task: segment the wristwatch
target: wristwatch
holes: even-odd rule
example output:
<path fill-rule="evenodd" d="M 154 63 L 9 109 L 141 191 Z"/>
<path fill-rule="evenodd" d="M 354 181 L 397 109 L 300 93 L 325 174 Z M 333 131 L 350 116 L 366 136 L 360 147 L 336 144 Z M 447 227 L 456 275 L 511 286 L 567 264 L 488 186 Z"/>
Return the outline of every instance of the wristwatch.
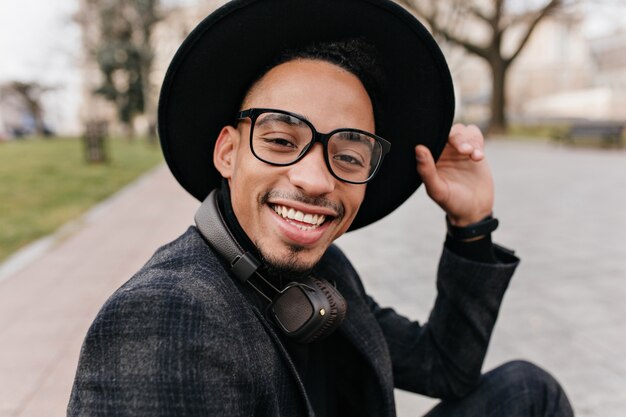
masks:
<path fill-rule="evenodd" d="M 446 216 L 447 232 L 450 237 L 456 240 L 466 240 L 471 239 L 489 234 L 498 228 L 499 221 L 490 215 L 477 222 L 466 226 L 461 227 L 453 225 L 450 222 L 448 216 Z"/>

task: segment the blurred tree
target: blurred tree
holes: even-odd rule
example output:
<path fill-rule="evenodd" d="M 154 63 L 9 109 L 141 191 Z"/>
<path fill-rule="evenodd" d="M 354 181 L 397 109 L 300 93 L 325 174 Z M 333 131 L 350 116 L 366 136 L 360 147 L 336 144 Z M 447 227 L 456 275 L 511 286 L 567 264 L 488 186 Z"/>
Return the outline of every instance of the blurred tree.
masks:
<path fill-rule="evenodd" d="M 44 123 L 44 112 L 42 102 L 42 98 L 43 94 L 53 89 L 35 82 L 10 81 L 0 86 L 0 95 L 3 101 L 11 100 L 13 104 L 22 108 L 32 117 L 35 133 L 45 137 L 50 137 L 51 133 Z"/>
<path fill-rule="evenodd" d="M 154 109 L 152 108 L 150 74 L 154 57 L 154 53 L 151 38 L 154 25 L 160 20 L 159 7 L 159 0 L 86 0 L 86 6 L 92 9 L 90 15 L 96 16 L 96 23 L 99 28 L 99 36 L 91 47 L 103 77 L 103 84 L 95 91 L 115 104 L 120 122 L 124 125 L 129 137 L 134 136 L 133 121 L 138 114 L 146 114 L 149 121 L 149 136 L 154 136 Z"/>
<path fill-rule="evenodd" d="M 507 129 L 506 108 L 506 81 L 507 71 L 523 49 L 540 21 L 563 5 L 568 0 L 547 0 L 531 2 L 523 2 L 526 7 L 512 1 L 498 0 L 396 0 L 421 17 L 428 23 L 434 35 L 463 48 L 468 52 L 486 61 L 492 73 L 491 118 L 488 129 L 490 133 L 502 133 Z M 511 51 L 504 51 L 504 37 L 510 33 L 514 33 L 517 40 Z"/>

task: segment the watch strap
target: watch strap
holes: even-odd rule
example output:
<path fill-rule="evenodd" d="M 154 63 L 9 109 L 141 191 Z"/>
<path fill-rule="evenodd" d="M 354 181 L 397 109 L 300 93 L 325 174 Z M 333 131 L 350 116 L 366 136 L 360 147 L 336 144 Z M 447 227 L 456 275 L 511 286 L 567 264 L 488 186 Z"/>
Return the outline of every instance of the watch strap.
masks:
<path fill-rule="evenodd" d="M 476 238 L 482 236 L 487 235 L 496 230 L 499 224 L 498 219 L 494 218 L 490 215 L 477 222 L 466 226 L 456 226 L 451 224 L 448 217 L 446 215 L 447 233 L 452 239 L 459 240 L 466 240 Z"/>

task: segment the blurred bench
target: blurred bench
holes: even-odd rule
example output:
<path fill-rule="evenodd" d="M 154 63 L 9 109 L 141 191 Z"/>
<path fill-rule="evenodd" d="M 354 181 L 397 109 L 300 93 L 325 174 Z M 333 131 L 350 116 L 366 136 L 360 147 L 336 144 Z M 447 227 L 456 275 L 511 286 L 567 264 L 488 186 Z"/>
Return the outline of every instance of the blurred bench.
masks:
<path fill-rule="evenodd" d="M 576 142 L 584 142 L 596 144 L 599 143 L 604 146 L 616 146 L 620 147 L 624 145 L 623 132 L 626 124 L 623 122 L 612 122 L 576 121 L 571 124 L 567 130 L 554 138 L 560 140 L 566 143 L 573 144 Z"/>

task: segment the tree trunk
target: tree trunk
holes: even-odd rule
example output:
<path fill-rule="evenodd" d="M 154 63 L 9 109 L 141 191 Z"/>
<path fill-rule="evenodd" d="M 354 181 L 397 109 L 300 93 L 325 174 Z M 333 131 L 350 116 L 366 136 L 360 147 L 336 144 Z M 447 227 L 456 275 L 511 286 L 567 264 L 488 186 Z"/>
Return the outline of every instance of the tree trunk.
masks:
<path fill-rule="evenodd" d="M 35 131 L 38 136 L 46 138 L 50 138 L 43 119 L 43 112 L 40 106 L 38 104 L 34 106 L 29 106 L 31 114 L 33 118 L 35 127 Z"/>
<path fill-rule="evenodd" d="M 136 133 L 133 119 L 132 118 L 129 122 L 122 123 L 122 127 L 124 134 L 125 137 L 128 142 L 132 142 L 134 141 L 136 137 Z"/>
<path fill-rule="evenodd" d="M 145 51 L 141 66 L 142 76 L 142 89 L 144 106 L 143 107 L 143 112 L 147 120 L 147 130 L 146 135 L 148 143 L 153 145 L 157 145 L 156 126 L 156 115 L 157 111 L 154 100 L 152 98 L 152 85 L 150 79 L 150 74 L 152 66 L 152 59 L 150 51 Z"/>
<path fill-rule="evenodd" d="M 499 56 L 489 62 L 492 73 L 491 115 L 489 126 L 488 133 L 493 134 L 499 134 L 506 133 L 507 127 L 505 85 L 506 81 L 507 65 Z"/>
<path fill-rule="evenodd" d="M 109 160 L 106 143 L 108 134 L 108 126 L 106 121 L 100 120 L 95 120 L 91 121 L 88 121 L 85 126 L 85 131 L 83 139 L 84 143 L 86 162 L 91 164 L 94 163 L 107 163 Z"/>

